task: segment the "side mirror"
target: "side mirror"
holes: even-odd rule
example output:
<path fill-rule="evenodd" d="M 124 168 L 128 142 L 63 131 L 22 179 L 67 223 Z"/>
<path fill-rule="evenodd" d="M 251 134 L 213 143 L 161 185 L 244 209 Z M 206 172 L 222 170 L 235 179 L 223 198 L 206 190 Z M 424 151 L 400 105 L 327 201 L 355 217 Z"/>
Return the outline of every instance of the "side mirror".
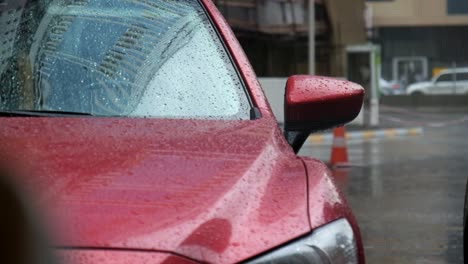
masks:
<path fill-rule="evenodd" d="M 311 132 L 330 128 L 344 124 L 353 120 L 359 113 L 362 106 L 364 95 L 364 90 L 360 85 L 347 81 L 324 77 L 303 75 L 296 75 L 288 78 L 286 86 L 284 105 L 285 135 L 289 143 L 297 153 Z"/>

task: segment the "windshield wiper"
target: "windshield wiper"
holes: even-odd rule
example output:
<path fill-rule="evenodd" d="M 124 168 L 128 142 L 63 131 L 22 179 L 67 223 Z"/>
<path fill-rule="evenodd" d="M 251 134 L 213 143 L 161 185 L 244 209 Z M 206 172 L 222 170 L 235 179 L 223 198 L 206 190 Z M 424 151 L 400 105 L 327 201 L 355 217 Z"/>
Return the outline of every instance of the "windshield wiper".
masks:
<path fill-rule="evenodd" d="M 78 112 L 65 111 L 51 110 L 7 110 L 5 111 L 0 111 L 0 116 L 14 117 L 15 116 L 27 116 L 32 117 L 30 116 L 39 117 L 49 117 L 54 116 L 52 117 L 69 116 L 92 116 L 94 115 L 90 113 Z"/>

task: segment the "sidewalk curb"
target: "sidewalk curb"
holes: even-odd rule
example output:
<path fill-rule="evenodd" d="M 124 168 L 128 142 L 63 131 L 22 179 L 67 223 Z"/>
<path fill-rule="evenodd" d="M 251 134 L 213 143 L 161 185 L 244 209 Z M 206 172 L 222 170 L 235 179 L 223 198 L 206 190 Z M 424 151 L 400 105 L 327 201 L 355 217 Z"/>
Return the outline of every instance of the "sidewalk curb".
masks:
<path fill-rule="evenodd" d="M 421 135 L 425 132 L 422 127 L 415 127 L 411 128 L 402 128 L 384 129 L 370 130 L 356 131 L 346 132 L 346 140 L 361 140 L 377 138 L 392 138 L 404 136 L 416 136 Z M 309 136 L 307 140 L 308 142 L 317 144 L 318 143 L 331 143 L 333 140 L 333 133 L 325 133 L 323 134 L 314 134 Z"/>

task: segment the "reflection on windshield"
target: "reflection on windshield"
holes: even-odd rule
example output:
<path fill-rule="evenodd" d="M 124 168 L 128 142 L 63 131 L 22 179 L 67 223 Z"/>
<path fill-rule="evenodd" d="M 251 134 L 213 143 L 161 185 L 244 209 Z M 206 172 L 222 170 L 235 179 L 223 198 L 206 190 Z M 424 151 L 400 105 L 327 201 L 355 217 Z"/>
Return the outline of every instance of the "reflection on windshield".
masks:
<path fill-rule="evenodd" d="M 38 1 L 20 4 L 14 10 L 16 25 L 12 26 L 15 41 L 9 42 L 10 54 L 1 56 L 1 108 L 9 110 L 29 109 L 40 110 L 57 110 L 115 116 L 193 117 L 248 119 L 249 105 L 241 84 L 217 37 L 199 4 L 195 1 L 127 0 L 91 0 L 61 1 Z M 11 11 L 2 11 L 2 17 L 6 16 Z"/>

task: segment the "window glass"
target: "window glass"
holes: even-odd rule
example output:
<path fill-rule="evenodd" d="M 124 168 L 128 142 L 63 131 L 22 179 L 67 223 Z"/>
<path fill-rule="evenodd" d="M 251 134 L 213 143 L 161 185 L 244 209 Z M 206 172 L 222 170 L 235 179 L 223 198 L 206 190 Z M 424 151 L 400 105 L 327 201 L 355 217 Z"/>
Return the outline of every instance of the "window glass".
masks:
<path fill-rule="evenodd" d="M 233 119 L 249 119 L 250 105 L 243 86 L 220 40 L 201 6 L 197 1 L 141 0 L 128 1 L 124 0 L 44 0 L 29 2 L 1 12 L 2 21 L 10 21 L 7 38 L 0 66 L 0 87 L 1 91 L 0 106 L 1 110 L 41 110 L 78 112 L 104 116 L 128 116 Z"/>
<path fill-rule="evenodd" d="M 436 82 L 442 82 L 453 81 L 453 76 L 454 78 L 453 74 L 443 74 L 438 77 Z"/>
<path fill-rule="evenodd" d="M 456 15 L 457 14 L 468 14 L 468 1 L 464 0 L 447 0 L 447 13 Z"/>
<path fill-rule="evenodd" d="M 468 81 L 468 73 L 457 73 L 456 76 L 456 80 L 459 81 Z"/>

